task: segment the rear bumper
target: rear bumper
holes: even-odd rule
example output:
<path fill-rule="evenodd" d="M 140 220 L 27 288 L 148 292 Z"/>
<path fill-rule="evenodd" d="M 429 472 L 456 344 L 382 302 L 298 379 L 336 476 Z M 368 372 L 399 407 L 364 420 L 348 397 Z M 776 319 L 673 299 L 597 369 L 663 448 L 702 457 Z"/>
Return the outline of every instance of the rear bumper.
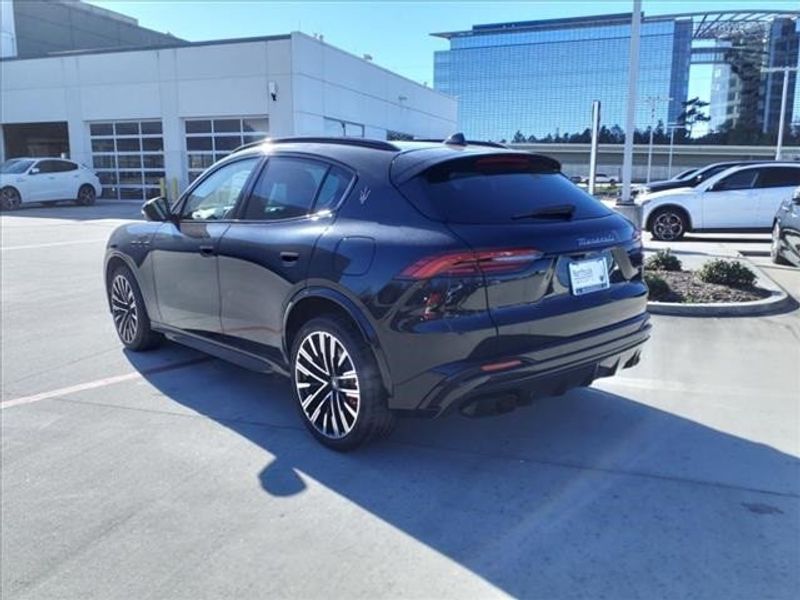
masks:
<path fill-rule="evenodd" d="M 650 334 L 649 316 L 645 313 L 631 319 L 563 342 L 543 347 L 529 353 L 496 357 L 489 361 L 465 361 L 437 368 L 438 373 L 446 375 L 431 388 L 417 408 L 418 413 L 428 416 L 439 416 L 455 410 L 461 410 L 467 414 L 479 414 L 487 402 L 501 412 L 529 403 L 534 397 L 559 395 L 574 387 L 589 385 L 594 379 L 613 375 L 622 369 L 635 365 L 639 360 L 642 346 Z M 516 366 L 498 372 L 487 372 L 481 369 L 487 364 L 508 363 Z"/>

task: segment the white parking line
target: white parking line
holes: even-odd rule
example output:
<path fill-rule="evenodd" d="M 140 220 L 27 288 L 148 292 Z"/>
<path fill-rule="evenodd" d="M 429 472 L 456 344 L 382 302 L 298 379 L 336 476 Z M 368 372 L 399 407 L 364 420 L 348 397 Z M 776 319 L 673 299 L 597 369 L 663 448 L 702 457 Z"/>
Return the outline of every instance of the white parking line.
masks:
<path fill-rule="evenodd" d="M 72 386 L 49 391 L 33 395 L 0 402 L 0 408 L 4 409 L 21 405 L 29 404 L 61 396 L 103 387 L 127 381 L 138 379 L 142 377 L 141 373 L 136 372 L 123 375 L 101 379 Z"/>
<path fill-rule="evenodd" d="M 107 238 L 97 238 L 97 239 L 56 242 L 37 244 L 4 247 L 0 248 L 2 252 L 13 250 L 34 249 L 61 246 L 83 244 L 102 242 L 107 241 Z"/>
<path fill-rule="evenodd" d="M 140 379 L 146 376 L 183 368 L 212 360 L 210 356 L 201 357 L 170 364 L 154 367 L 143 371 L 130 373 L 96 380 L 84 383 L 9 400 L 0 401 L 0 408 L 4 409 L 16 406 L 35 403 L 40 401 L 104 387 L 128 381 Z"/>

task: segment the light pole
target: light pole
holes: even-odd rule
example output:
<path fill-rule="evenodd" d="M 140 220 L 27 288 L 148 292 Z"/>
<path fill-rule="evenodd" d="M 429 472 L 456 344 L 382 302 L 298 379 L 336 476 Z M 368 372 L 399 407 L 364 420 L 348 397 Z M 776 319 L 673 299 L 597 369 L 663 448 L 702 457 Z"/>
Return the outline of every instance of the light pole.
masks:
<path fill-rule="evenodd" d="M 631 25 L 631 36 L 629 50 L 628 89 L 626 112 L 622 179 L 623 186 L 619 204 L 631 205 L 631 184 L 633 161 L 633 145 L 635 122 L 635 110 L 637 98 L 637 86 L 639 63 L 640 30 L 641 24 L 641 0 L 633 0 L 633 9 Z"/>
<path fill-rule="evenodd" d="M 674 140 L 674 134 L 676 129 L 681 129 L 685 127 L 679 123 L 672 123 L 667 125 L 670 131 L 670 144 L 669 148 L 668 171 L 668 179 L 671 179 L 672 173 L 673 158 Z"/>
<path fill-rule="evenodd" d="M 656 104 L 663 101 L 670 102 L 672 98 L 657 96 L 647 96 L 646 101 L 650 107 L 650 130 L 649 135 L 648 158 L 647 168 L 646 183 L 649 184 L 651 180 L 651 171 L 652 161 L 653 143 L 655 114 Z"/>
<path fill-rule="evenodd" d="M 798 67 L 780 67 L 763 69 L 763 72 L 783 72 L 784 75 L 783 80 L 778 133 L 775 160 L 781 160 L 782 154 L 783 139 L 785 124 L 785 120 L 787 105 L 789 77 L 790 72 L 798 73 Z"/>

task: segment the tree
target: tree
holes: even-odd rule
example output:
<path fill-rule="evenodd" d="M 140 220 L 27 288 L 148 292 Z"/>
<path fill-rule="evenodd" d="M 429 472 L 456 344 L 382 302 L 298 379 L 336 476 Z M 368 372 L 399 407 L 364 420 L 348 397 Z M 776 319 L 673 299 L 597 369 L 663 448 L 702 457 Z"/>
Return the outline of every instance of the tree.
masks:
<path fill-rule="evenodd" d="M 678 122 L 685 125 L 686 136 L 690 138 L 692 137 L 693 128 L 700 123 L 706 123 L 710 121 L 711 117 L 704 113 L 703 109 L 709 106 L 709 102 L 703 101 L 698 97 L 694 97 L 681 103 L 683 109 L 677 118 Z"/>
<path fill-rule="evenodd" d="M 525 143 L 527 140 L 526 136 L 524 136 L 520 130 L 517 130 L 512 139 L 512 143 Z"/>

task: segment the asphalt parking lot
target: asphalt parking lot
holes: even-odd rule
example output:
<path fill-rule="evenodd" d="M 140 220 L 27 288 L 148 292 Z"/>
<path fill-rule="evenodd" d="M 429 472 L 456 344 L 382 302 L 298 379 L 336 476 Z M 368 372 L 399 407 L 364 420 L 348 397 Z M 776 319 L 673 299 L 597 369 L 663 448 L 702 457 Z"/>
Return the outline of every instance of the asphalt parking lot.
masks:
<path fill-rule="evenodd" d="M 800 322 L 799 311 L 767 317 L 706 319 L 653 316 L 654 332 L 641 364 L 620 376 L 504 416 L 480 420 L 402 421 L 391 440 L 345 456 L 325 450 L 301 427 L 284 380 L 251 373 L 172 344 L 142 356 L 123 353 L 107 313 L 101 278 L 105 237 L 123 219 L 138 218 L 138 207 L 129 204 L 25 209 L 2 217 L 2 598 L 341 598 L 634 597 L 794 598 L 800 586 Z M 785 289 L 800 293 L 800 270 L 770 269 Z"/>

